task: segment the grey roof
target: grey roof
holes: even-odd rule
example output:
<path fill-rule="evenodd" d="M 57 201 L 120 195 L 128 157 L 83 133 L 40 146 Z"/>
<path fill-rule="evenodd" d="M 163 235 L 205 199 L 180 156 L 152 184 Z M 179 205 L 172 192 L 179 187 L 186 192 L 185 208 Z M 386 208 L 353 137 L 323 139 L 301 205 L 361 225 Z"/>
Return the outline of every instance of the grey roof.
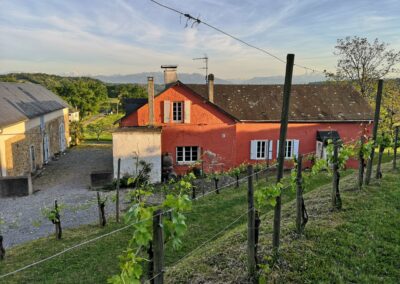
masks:
<path fill-rule="evenodd" d="M 36 117 L 58 110 L 69 107 L 67 103 L 58 96 L 40 85 L 31 83 L 20 83 L 0 82 L 0 126 L 5 126 Z"/>
<path fill-rule="evenodd" d="M 369 105 L 353 87 L 334 84 L 317 84 L 313 85 L 292 85 L 289 112 L 289 121 L 293 122 L 312 121 L 369 121 L 373 119 L 373 111 Z M 214 104 L 218 106 L 233 116 L 243 121 L 280 121 L 281 115 L 283 92 L 283 86 L 277 85 L 216 85 L 214 87 Z M 208 86 L 204 84 L 187 84 L 186 86 L 207 100 L 208 97 Z"/>

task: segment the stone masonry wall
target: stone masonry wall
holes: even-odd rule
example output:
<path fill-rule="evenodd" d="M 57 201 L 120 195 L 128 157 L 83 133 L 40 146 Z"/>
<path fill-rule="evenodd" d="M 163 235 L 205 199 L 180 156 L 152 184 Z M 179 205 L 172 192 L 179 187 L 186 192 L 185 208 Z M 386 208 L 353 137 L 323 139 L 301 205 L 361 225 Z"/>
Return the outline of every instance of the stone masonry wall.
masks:
<path fill-rule="evenodd" d="M 34 146 L 36 165 L 36 169 L 42 168 L 43 162 L 43 137 L 39 126 L 27 130 L 25 135 L 17 135 L 5 141 L 6 152 L 7 154 L 6 158 L 7 176 L 14 176 L 25 175 L 31 172 L 32 164 L 31 166 L 30 149 L 30 145 Z M 60 152 L 60 144 L 59 140 L 60 138 L 59 127 L 60 123 L 64 121 L 66 133 L 68 133 L 68 121 L 66 124 L 64 120 L 69 118 L 65 115 L 45 123 L 45 132 L 49 137 L 49 144 L 50 158 L 54 156 L 54 154 Z"/>

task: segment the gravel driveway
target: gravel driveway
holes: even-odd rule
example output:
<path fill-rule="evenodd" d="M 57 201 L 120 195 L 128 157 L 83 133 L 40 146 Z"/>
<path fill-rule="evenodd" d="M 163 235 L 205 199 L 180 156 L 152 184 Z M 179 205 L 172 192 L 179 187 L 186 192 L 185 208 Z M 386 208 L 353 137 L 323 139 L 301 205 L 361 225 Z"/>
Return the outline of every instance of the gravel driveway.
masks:
<path fill-rule="evenodd" d="M 51 222 L 43 217 L 40 208 L 53 206 L 55 198 L 61 204 L 65 205 L 65 209 L 62 213 L 62 227 L 67 228 L 76 227 L 80 225 L 94 223 L 98 221 L 98 214 L 96 201 L 96 192 L 89 190 L 90 180 L 90 173 L 93 171 L 105 170 L 112 171 L 112 149 L 110 144 L 106 145 L 82 146 L 69 150 L 66 154 L 61 156 L 58 161 L 53 161 L 46 166 L 41 176 L 34 179 L 33 182 L 34 194 L 26 197 L 10 198 L 4 198 L 0 199 L 0 216 L 6 223 L 0 227 L 4 240 L 5 248 L 54 233 L 54 227 Z M 106 209 L 108 215 L 113 214 L 114 207 L 107 204 Z"/>

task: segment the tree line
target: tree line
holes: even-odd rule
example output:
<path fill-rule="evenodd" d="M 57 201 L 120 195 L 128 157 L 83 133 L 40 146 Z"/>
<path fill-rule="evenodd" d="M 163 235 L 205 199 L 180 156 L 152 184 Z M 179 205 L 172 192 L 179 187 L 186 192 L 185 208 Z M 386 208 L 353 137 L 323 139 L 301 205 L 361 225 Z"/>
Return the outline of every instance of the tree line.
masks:
<path fill-rule="evenodd" d="M 63 98 L 70 106 L 75 108 L 80 111 L 81 117 L 84 117 L 105 110 L 112 108 L 108 98 L 118 98 L 120 102 L 125 98 L 143 98 L 147 97 L 147 92 L 145 87 L 137 84 L 108 84 L 96 79 L 85 77 L 66 77 L 41 73 L 12 73 L 4 75 L 0 75 L 0 81 L 11 82 L 30 82 L 41 85 Z"/>

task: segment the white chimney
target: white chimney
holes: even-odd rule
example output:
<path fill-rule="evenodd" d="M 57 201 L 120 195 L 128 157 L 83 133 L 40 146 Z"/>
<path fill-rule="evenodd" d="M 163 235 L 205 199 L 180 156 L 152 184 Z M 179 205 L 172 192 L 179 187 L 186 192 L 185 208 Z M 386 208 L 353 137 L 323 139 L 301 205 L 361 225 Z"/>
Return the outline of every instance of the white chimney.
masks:
<path fill-rule="evenodd" d="M 149 124 L 150 126 L 154 126 L 155 121 L 154 120 L 154 81 L 153 77 L 148 77 L 148 98 L 149 116 Z"/>
<path fill-rule="evenodd" d="M 177 74 L 177 65 L 162 65 L 161 68 L 164 69 L 164 84 L 167 85 L 175 83 L 178 79 Z"/>

